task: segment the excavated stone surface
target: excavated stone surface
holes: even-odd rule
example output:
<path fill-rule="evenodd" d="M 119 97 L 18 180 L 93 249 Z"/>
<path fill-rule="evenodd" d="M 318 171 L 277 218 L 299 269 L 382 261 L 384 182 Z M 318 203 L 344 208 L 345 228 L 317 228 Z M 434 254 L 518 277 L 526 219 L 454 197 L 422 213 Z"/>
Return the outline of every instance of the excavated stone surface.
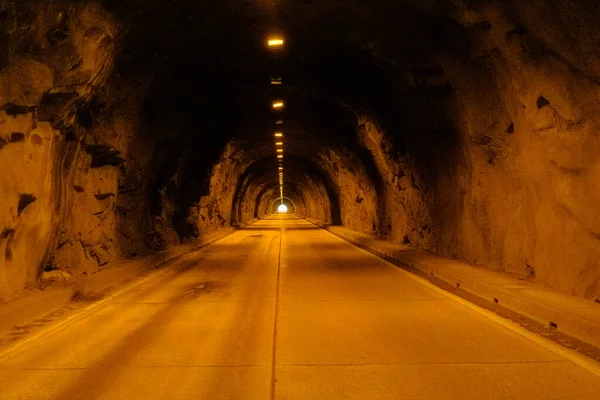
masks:
<path fill-rule="evenodd" d="M 0 228 L 2 232 L 0 242 L 0 299 L 7 300 L 18 294 L 26 285 L 34 283 L 47 264 L 57 245 L 58 234 L 72 206 L 72 188 L 80 146 L 70 137 L 77 134 L 64 128 L 74 117 L 72 103 L 87 101 L 95 89 L 104 83 L 110 72 L 114 50 L 113 40 L 118 26 L 97 4 L 91 3 L 69 8 L 69 17 L 59 4 L 42 4 L 37 8 L 20 10 L 14 14 L 9 14 L 13 26 L 11 43 L 27 44 L 37 49 L 22 55 L 20 49 L 9 48 L 7 63 L 0 72 L 0 171 L 0 193 L 4 206 L 0 211 Z M 90 202 L 77 211 L 84 214 L 98 212 L 109 205 Z M 49 40 L 44 35 L 50 31 L 54 40 Z M 50 107 L 54 107 L 51 118 L 47 118 Z M 111 179 L 107 176 L 90 179 Z"/>
<path fill-rule="evenodd" d="M 33 0 L 0 4 L 0 71 L 0 300 L 10 300 L 40 277 L 87 275 L 131 257 L 187 242 L 228 225 L 240 226 L 273 212 L 279 197 L 273 139 L 274 121 L 285 119 L 285 202 L 299 214 L 539 282 L 588 299 L 600 299 L 600 119 L 599 6 L 591 1 L 392 1 L 324 0 L 318 3 L 292 2 L 274 10 L 262 2 L 202 2 Z M 268 34 L 274 16 L 289 31 L 290 47 L 280 54 L 269 56 L 259 42 Z M 284 114 L 269 113 L 268 105 L 275 96 L 287 100 Z M 283 89 L 268 89 L 268 76 L 284 74 Z"/>

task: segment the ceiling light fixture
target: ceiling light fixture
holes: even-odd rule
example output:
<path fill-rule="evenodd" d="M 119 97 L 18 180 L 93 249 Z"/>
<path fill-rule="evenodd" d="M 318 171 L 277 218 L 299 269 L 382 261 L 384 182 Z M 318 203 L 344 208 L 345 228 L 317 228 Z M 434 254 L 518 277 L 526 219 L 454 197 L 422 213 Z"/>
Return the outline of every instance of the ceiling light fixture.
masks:
<path fill-rule="evenodd" d="M 268 46 L 273 47 L 279 47 L 283 46 L 284 42 L 285 41 L 281 38 L 272 38 L 268 40 Z"/>
<path fill-rule="evenodd" d="M 283 108 L 284 104 L 284 102 L 282 101 L 276 101 L 274 102 L 273 102 L 272 106 L 274 109 L 278 109 Z"/>

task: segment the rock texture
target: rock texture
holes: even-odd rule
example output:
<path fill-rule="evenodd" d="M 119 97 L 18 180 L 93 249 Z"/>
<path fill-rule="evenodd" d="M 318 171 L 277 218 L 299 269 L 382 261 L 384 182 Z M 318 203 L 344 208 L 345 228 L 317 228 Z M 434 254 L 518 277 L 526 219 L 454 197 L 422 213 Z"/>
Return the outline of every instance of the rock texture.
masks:
<path fill-rule="evenodd" d="M 588 299 L 600 299 L 600 138 L 599 6 L 593 2 L 418 0 L 363 2 L 359 0 L 296 2 L 275 7 L 263 2 L 204 2 L 27 0 L 0 4 L 0 300 L 11 300 L 42 276 L 70 277 L 110 267 L 120 260 L 188 242 L 227 225 L 241 226 L 273 212 L 280 201 L 272 133 L 284 130 L 285 202 L 297 215 L 310 217 L 536 281 Z M 262 44 L 274 22 L 287 30 L 286 51 L 271 55 Z M 285 98 L 285 111 L 275 114 L 268 108 L 272 98 Z M 283 86 L 269 87 L 270 76 L 283 76 Z"/>
<path fill-rule="evenodd" d="M 114 42 L 117 26 L 110 16 L 96 3 L 67 7 L 55 2 L 40 5 L 31 9 L 23 8 L 4 10 L 3 15 L 8 25 L 9 40 L 0 76 L 0 144 L 0 196 L 3 200 L 3 207 L 0 211 L 0 248 L 0 299 L 6 300 L 15 296 L 27 285 L 33 284 L 47 265 L 59 242 L 59 233 L 71 210 L 78 160 L 82 144 L 76 140 L 82 131 L 72 122 L 78 119 L 78 110 L 107 79 L 110 73 L 115 50 Z M 89 203 L 83 213 L 100 211 L 103 206 Z M 90 179 L 111 179 L 107 175 Z"/>

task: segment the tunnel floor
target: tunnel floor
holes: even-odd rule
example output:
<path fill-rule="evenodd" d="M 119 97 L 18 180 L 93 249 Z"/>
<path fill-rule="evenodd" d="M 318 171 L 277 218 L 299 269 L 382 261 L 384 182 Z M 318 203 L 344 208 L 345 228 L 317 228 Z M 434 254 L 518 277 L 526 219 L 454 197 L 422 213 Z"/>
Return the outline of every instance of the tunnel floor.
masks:
<path fill-rule="evenodd" d="M 0 360 L 0 398 L 5 399 L 527 399 L 595 399 L 600 389 L 600 377 L 585 369 L 420 282 L 374 257 L 294 216 L 274 216 L 228 236 L 200 252 L 187 254 L 173 265 L 153 273 L 66 326 L 49 332 Z"/>

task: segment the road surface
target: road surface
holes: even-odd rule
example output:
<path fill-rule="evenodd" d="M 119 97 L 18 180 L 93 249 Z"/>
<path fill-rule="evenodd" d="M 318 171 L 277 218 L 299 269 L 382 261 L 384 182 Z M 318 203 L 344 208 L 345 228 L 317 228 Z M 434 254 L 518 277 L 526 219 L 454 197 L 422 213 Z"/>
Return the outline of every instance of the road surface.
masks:
<path fill-rule="evenodd" d="M 254 399 L 324 399 L 395 399 L 600 399 L 600 377 L 420 282 L 399 270 L 298 218 L 271 217 L 231 235 L 199 252 L 191 253 L 134 284 L 126 290 L 0 359 L 0 399 Z"/>

